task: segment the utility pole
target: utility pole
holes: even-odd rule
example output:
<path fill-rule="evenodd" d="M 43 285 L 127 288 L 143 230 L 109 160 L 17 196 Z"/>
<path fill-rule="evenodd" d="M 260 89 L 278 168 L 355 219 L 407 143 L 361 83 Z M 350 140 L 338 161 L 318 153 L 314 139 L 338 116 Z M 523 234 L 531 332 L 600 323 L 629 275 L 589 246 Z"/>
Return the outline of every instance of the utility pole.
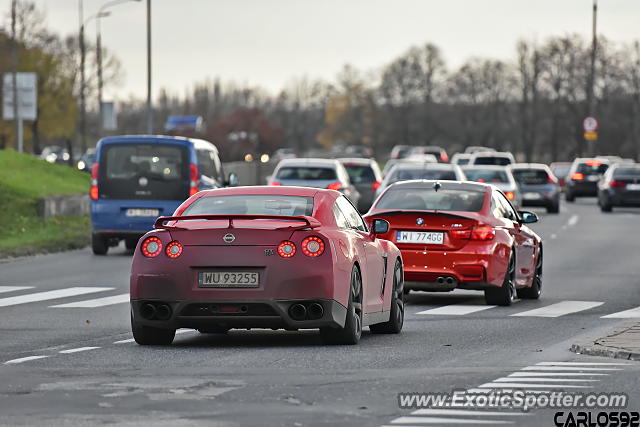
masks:
<path fill-rule="evenodd" d="M 592 25 L 592 43 L 590 59 L 590 68 L 587 91 L 587 116 L 594 116 L 595 112 L 595 68 L 597 48 L 597 0 L 593 0 Z M 588 140 L 588 155 L 595 155 L 595 141 Z"/>
<path fill-rule="evenodd" d="M 149 135 L 153 134 L 153 121 L 152 98 L 152 92 L 151 67 L 152 63 L 151 56 L 151 0 L 147 0 L 147 70 L 147 92 L 146 115 L 146 131 Z"/>
<path fill-rule="evenodd" d="M 86 152 L 87 147 L 86 134 L 86 93 L 85 66 L 86 48 L 84 38 L 84 30 L 85 26 L 83 14 L 83 0 L 79 0 L 79 11 L 80 27 L 79 38 L 80 60 L 80 136 L 82 153 Z"/>
<path fill-rule="evenodd" d="M 103 85 L 102 62 L 102 55 L 101 32 L 101 28 L 100 24 L 101 20 L 100 14 L 99 13 L 96 21 L 97 29 L 96 45 L 97 53 L 96 52 L 97 57 L 98 89 L 99 124 L 98 125 L 99 133 L 99 137 L 102 137 L 103 129 L 103 122 L 104 118 L 103 111 Z"/>
<path fill-rule="evenodd" d="M 16 143 L 18 152 L 22 153 L 24 151 L 23 134 L 23 123 L 21 115 L 20 94 L 18 90 L 17 78 L 18 66 L 18 45 L 16 27 L 17 0 L 13 0 L 11 10 L 11 22 L 12 44 L 12 66 L 13 70 L 12 77 L 13 103 L 13 115 L 15 126 Z"/>

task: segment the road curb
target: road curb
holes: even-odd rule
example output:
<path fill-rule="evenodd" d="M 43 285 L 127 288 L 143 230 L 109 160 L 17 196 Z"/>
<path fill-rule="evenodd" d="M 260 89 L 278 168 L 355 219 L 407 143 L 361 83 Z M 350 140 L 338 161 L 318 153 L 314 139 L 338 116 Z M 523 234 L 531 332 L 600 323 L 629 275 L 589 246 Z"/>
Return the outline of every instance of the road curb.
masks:
<path fill-rule="evenodd" d="M 618 326 L 607 333 L 602 337 L 592 340 L 578 342 L 571 345 L 570 350 L 575 353 L 596 356 L 627 360 L 640 361 L 640 348 L 638 345 L 640 342 L 640 322 L 632 322 Z"/>

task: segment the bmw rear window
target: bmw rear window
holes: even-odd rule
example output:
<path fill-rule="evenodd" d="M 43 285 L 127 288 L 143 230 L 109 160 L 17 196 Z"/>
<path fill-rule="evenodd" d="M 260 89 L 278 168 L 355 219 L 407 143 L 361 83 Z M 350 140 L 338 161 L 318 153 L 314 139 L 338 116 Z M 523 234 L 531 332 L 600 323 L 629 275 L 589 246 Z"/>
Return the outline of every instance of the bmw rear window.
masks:
<path fill-rule="evenodd" d="M 211 196 L 199 198 L 190 205 L 183 213 L 183 215 L 254 215 L 311 216 L 313 212 L 313 197 L 277 195 L 226 195 L 224 196 Z"/>
<path fill-rule="evenodd" d="M 485 196 L 485 190 L 474 191 L 451 189 L 441 189 L 436 192 L 433 188 L 409 188 L 404 187 L 391 187 L 388 191 L 384 193 L 375 206 L 376 209 L 411 210 L 426 210 L 479 212 L 481 210 Z"/>
<path fill-rule="evenodd" d="M 337 180 L 336 172 L 333 168 L 319 167 L 297 167 L 292 166 L 288 167 L 283 167 L 279 169 L 275 179 L 286 180 Z"/>

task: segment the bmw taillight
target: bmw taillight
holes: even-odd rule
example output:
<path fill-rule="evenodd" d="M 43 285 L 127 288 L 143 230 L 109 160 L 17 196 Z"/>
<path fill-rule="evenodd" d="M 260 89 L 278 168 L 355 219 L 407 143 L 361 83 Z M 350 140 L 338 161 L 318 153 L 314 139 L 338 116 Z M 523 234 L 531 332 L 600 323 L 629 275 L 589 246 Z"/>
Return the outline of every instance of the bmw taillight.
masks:
<path fill-rule="evenodd" d="M 371 188 L 374 192 L 375 191 L 380 187 L 381 183 L 380 181 L 376 181 L 372 184 Z"/>
<path fill-rule="evenodd" d="M 471 236 L 471 229 L 454 229 L 449 232 L 450 234 L 453 238 L 462 239 L 469 239 Z"/>
<path fill-rule="evenodd" d="M 330 184 L 325 188 L 332 190 L 338 190 L 342 189 L 342 183 L 340 182 L 335 182 Z"/>
<path fill-rule="evenodd" d="M 322 239 L 315 236 L 311 236 L 304 239 L 302 243 L 302 252 L 307 256 L 312 257 L 316 257 L 321 255 L 324 251 L 325 245 Z"/>
<path fill-rule="evenodd" d="M 296 247 L 294 243 L 290 241 L 284 241 L 278 246 L 277 251 L 280 256 L 284 258 L 290 258 L 294 256 L 296 252 Z"/>
<path fill-rule="evenodd" d="M 190 190 L 189 195 L 191 196 L 195 194 L 199 191 L 199 175 L 197 166 L 194 164 L 190 164 Z"/>
<path fill-rule="evenodd" d="M 505 191 L 505 196 L 506 196 L 509 201 L 510 199 L 510 201 L 515 199 L 515 193 L 513 192 L 507 191 L 506 193 Z"/>
<path fill-rule="evenodd" d="M 153 258 L 157 256 L 161 253 L 162 249 L 162 242 L 158 237 L 152 236 L 144 240 L 141 246 L 141 251 L 146 257 Z"/>
<path fill-rule="evenodd" d="M 609 185 L 612 188 L 624 188 L 626 187 L 626 183 L 621 181 L 616 180 L 612 180 Z"/>
<path fill-rule="evenodd" d="M 468 239 L 481 241 L 485 241 L 492 240 L 495 236 L 495 231 L 492 226 L 486 225 L 480 225 L 472 228 L 462 229 L 454 229 L 449 232 L 452 237 L 459 239 Z"/>
<path fill-rule="evenodd" d="M 98 182 L 99 162 L 98 164 L 97 162 L 93 164 L 91 171 L 91 177 L 90 198 L 93 200 L 98 200 L 99 196 Z"/>
<path fill-rule="evenodd" d="M 171 241 L 167 246 L 165 251 L 167 256 L 174 259 L 179 257 L 182 253 L 183 251 L 183 247 L 181 243 L 177 241 Z"/>
<path fill-rule="evenodd" d="M 571 179 L 575 181 L 580 181 L 584 180 L 584 174 L 582 173 L 576 172 L 578 173 L 574 173 L 571 175 Z"/>

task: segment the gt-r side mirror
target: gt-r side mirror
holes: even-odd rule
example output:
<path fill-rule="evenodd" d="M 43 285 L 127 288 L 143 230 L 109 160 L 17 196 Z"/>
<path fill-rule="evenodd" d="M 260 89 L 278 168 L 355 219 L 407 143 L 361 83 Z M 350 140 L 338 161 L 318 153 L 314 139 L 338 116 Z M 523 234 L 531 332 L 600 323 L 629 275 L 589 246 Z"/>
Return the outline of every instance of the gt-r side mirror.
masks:
<path fill-rule="evenodd" d="M 238 176 L 237 174 L 232 172 L 228 176 L 228 185 L 229 187 L 233 187 L 238 186 L 239 181 L 238 180 Z"/>
<path fill-rule="evenodd" d="M 527 211 L 520 211 L 519 213 L 521 220 L 520 222 L 524 224 L 535 223 L 539 221 L 538 217 L 535 213 Z"/>
<path fill-rule="evenodd" d="M 374 219 L 372 228 L 374 236 L 375 235 L 384 234 L 388 232 L 389 230 L 389 224 L 386 220 L 380 219 Z"/>

